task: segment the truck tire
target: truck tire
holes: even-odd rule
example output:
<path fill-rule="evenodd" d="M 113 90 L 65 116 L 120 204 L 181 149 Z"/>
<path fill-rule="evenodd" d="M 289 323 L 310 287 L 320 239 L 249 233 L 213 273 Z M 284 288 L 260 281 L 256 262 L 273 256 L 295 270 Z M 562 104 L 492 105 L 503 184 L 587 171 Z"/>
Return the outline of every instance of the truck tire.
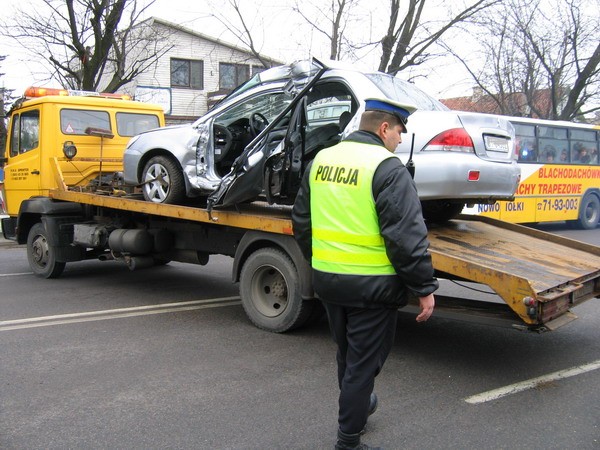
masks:
<path fill-rule="evenodd" d="M 56 249 L 48 241 L 48 236 L 44 225 L 38 222 L 29 231 L 27 242 L 27 254 L 29 265 L 35 275 L 45 278 L 58 278 L 65 268 L 66 262 L 56 262 Z"/>
<path fill-rule="evenodd" d="M 273 332 L 279 333 L 288 331 L 303 325 L 310 316 L 314 302 L 302 300 L 298 273 L 293 261 L 283 251 L 273 248 L 264 248 L 256 251 L 249 256 L 243 265 L 240 276 L 240 295 L 245 312 L 253 324 L 262 329 Z"/>
<path fill-rule="evenodd" d="M 600 199 L 594 194 L 589 194 L 584 196 L 580 205 L 578 222 L 576 222 L 577 228 L 584 229 L 595 229 L 598 225 L 600 218 Z"/>
<path fill-rule="evenodd" d="M 144 167 L 142 177 L 143 186 L 142 188 L 144 199 L 155 203 L 176 204 L 181 203 L 185 197 L 185 185 L 182 173 L 177 163 L 165 156 L 155 156 L 148 161 Z"/>

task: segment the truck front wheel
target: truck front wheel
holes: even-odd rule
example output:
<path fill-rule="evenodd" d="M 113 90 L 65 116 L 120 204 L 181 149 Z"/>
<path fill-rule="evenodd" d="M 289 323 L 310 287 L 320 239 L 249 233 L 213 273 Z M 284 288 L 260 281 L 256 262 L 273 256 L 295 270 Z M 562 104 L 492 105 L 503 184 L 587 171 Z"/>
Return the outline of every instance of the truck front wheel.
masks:
<path fill-rule="evenodd" d="M 265 248 L 256 251 L 249 256 L 243 266 L 240 276 L 240 295 L 244 309 L 248 317 L 257 327 L 273 332 L 285 332 L 303 325 L 310 316 L 314 302 L 302 299 L 300 292 L 299 277 L 295 266 L 290 258 L 283 251 L 273 248 Z"/>
<path fill-rule="evenodd" d="M 66 262 L 56 262 L 56 250 L 49 242 L 47 232 L 43 224 L 38 222 L 29 231 L 27 242 L 27 254 L 30 267 L 35 275 L 46 278 L 56 278 L 62 273 L 65 267 Z"/>

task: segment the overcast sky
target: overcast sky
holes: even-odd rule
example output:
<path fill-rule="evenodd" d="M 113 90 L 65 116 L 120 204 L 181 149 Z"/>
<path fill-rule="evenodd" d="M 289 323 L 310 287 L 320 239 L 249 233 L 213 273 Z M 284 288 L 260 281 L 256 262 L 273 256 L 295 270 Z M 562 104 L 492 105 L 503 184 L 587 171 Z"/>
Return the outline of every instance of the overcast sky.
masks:
<path fill-rule="evenodd" d="M 313 56 L 326 59 L 329 53 L 328 45 L 321 35 L 303 24 L 290 10 L 280 6 L 287 0 L 259 0 L 255 2 L 244 0 L 245 5 L 262 4 L 262 13 L 254 17 L 251 7 L 248 17 L 254 38 L 261 44 L 260 50 L 268 56 L 287 62 L 306 57 Z M 238 45 L 222 24 L 210 14 L 209 0 L 157 0 L 150 10 L 149 14 Z M 15 95 L 23 92 L 26 87 L 37 84 L 58 87 L 57 82 L 43 83 L 48 74 L 36 63 L 27 60 L 28 56 L 12 43 L 3 38 L 0 42 L 0 55 L 7 56 L 0 69 L 5 75 L 1 80 L 6 88 L 15 89 Z M 471 94 L 472 83 L 459 66 L 448 59 L 444 60 L 440 59 L 421 71 L 427 73 L 427 78 L 416 79 L 414 83 L 438 99 Z M 380 18 L 361 15 L 358 25 L 362 32 L 381 38 L 382 31 L 376 25 L 386 23 Z M 380 54 L 373 51 L 363 57 L 362 64 L 369 69 L 376 69 Z M 9 5 L 8 14 L 11 14 L 15 5 L 22 5 L 29 0 L 0 0 Z M 405 79 L 409 74 L 398 74 Z"/>

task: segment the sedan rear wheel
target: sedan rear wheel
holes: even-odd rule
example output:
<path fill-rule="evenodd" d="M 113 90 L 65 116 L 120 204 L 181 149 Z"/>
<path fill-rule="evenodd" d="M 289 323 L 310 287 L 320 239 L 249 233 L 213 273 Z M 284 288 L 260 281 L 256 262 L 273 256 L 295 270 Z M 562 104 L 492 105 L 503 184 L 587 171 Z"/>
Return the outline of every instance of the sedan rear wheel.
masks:
<path fill-rule="evenodd" d="M 423 217 L 427 222 L 438 223 L 444 223 L 454 218 L 459 215 L 464 207 L 464 203 L 455 203 L 443 200 L 431 200 L 429 201 L 423 201 L 422 204 Z"/>
<path fill-rule="evenodd" d="M 145 200 L 157 203 L 178 204 L 185 198 L 185 186 L 182 173 L 177 163 L 165 156 L 155 156 L 148 161 L 143 170 L 143 193 Z"/>

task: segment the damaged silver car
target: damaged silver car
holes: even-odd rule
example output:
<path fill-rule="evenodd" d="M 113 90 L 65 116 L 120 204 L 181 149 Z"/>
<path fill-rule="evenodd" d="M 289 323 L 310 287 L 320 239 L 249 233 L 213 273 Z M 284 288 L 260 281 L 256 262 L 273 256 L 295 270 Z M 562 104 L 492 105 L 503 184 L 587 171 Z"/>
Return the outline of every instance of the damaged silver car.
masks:
<path fill-rule="evenodd" d="M 514 131 L 510 122 L 500 116 L 452 111 L 408 82 L 384 73 L 365 73 L 333 62 L 326 65 L 315 59 L 266 70 L 239 87 L 194 124 L 156 129 L 134 137 L 129 143 L 124 156 L 124 177 L 127 184 L 141 185 L 145 200 L 161 203 L 181 203 L 188 197 L 203 197 L 210 208 L 228 206 L 259 199 L 278 204 L 293 204 L 305 168 L 319 150 L 334 144 L 358 127 L 366 98 L 385 97 L 416 105 L 419 109 L 409 118 L 408 133 L 395 152 L 405 164 L 411 158 L 415 166 L 415 179 L 425 218 L 430 221 L 445 221 L 459 214 L 465 204 L 488 203 L 512 198 L 520 177 L 514 152 Z"/>

